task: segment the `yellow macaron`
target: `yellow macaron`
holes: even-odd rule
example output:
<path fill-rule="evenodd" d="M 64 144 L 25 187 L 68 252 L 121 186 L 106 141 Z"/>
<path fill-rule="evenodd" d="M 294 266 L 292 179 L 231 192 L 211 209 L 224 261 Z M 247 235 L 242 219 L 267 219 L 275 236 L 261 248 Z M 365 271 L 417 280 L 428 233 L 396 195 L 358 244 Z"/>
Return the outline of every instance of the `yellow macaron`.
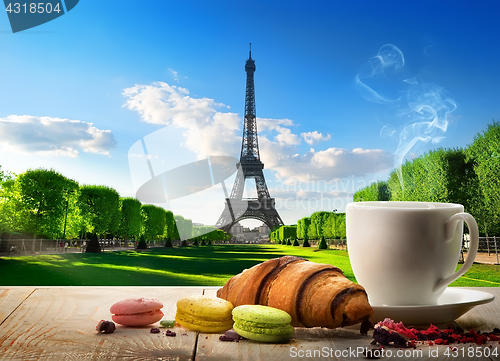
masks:
<path fill-rule="evenodd" d="M 232 328 L 233 324 L 232 315 L 233 306 L 231 302 L 225 300 L 220 298 L 208 296 L 189 296 L 178 300 L 177 305 L 176 321 L 183 327 L 196 331 L 207 333 L 213 333 L 224 332 Z"/>

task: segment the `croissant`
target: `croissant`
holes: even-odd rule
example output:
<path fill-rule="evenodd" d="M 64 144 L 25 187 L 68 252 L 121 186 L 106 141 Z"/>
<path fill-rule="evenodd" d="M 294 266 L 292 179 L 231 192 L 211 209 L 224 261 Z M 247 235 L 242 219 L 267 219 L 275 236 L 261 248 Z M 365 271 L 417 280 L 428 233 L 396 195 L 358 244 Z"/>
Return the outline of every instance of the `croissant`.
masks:
<path fill-rule="evenodd" d="M 246 270 L 230 279 L 222 288 L 217 291 L 217 297 L 230 301 L 235 306 L 247 304 L 258 304 L 277 308 L 288 312 L 292 318 L 291 324 L 296 327 L 319 327 L 334 328 L 352 325 L 369 319 L 373 313 L 364 288 L 346 278 L 340 269 L 331 265 L 312 262 L 300 257 L 290 256 L 285 256 L 266 261 Z"/>

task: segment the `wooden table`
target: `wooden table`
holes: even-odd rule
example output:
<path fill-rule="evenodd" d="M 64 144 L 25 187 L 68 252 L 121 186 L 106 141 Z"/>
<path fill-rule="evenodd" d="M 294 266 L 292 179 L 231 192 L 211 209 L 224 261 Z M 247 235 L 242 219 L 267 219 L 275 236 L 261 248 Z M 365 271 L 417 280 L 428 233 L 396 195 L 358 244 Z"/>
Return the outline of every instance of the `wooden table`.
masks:
<path fill-rule="evenodd" d="M 371 346 L 371 332 L 366 336 L 360 334 L 359 325 L 335 330 L 296 328 L 294 338 L 287 344 L 264 344 L 243 340 L 239 342 L 219 342 L 219 334 L 200 334 L 175 326 L 177 337 L 166 337 L 164 332 L 157 334 L 149 333 L 150 327 L 130 328 L 119 326 L 113 334 L 97 334 L 95 328 L 100 319 L 112 320 L 108 309 L 113 303 L 126 298 L 140 297 L 157 298 L 163 302 L 165 318 L 173 319 L 176 311 L 176 301 L 185 296 L 196 294 L 214 295 L 218 287 L 0 287 L 0 360 L 213 360 L 352 360 L 365 359 L 360 350 Z M 463 328 L 488 331 L 500 326 L 500 288 L 476 288 L 496 295 L 495 301 L 474 308 L 455 322 Z M 500 360 L 498 356 L 476 358 L 448 357 L 443 354 L 449 346 L 419 346 L 416 350 L 421 350 L 421 354 L 393 355 L 392 359 L 411 360 L 460 360 L 467 359 Z M 491 352 L 496 349 L 500 354 L 500 344 L 489 342 Z M 471 345 L 458 345 L 459 351 Z M 392 348 L 394 354 L 400 349 Z M 318 357 L 312 357 L 315 351 Z M 476 353 L 477 346 L 473 345 Z"/>

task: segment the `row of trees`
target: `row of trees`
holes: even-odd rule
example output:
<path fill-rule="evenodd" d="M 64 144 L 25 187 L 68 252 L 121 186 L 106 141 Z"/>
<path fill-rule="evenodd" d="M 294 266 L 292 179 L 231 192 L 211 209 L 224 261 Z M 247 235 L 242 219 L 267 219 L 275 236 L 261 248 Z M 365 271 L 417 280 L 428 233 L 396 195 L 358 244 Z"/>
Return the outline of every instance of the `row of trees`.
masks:
<path fill-rule="evenodd" d="M 297 221 L 297 225 L 288 226 L 286 225 L 278 227 L 272 230 L 270 237 L 271 241 L 275 242 L 289 239 L 314 240 L 318 240 L 322 238 L 329 239 L 345 239 L 346 235 L 345 220 L 345 213 L 341 213 L 321 211 L 313 213 L 310 217 L 305 217 Z"/>
<path fill-rule="evenodd" d="M 114 188 L 97 185 L 80 185 L 75 181 L 67 178 L 54 170 L 39 169 L 29 170 L 16 177 L 0 170 L 0 233 L 16 231 L 54 239 L 63 238 L 86 238 L 87 234 L 96 234 L 101 238 L 138 239 L 141 234 L 147 240 L 170 239 L 189 239 L 203 232 L 197 227 L 193 227 L 192 221 L 155 205 L 144 204 L 132 197 L 122 198 Z M 214 229 L 208 239 L 226 238 Z"/>
<path fill-rule="evenodd" d="M 277 227 L 272 230 L 270 234 L 270 240 L 273 242 L 281 241 L 290 239 L 293 240 L 297 239 L 297 226 L 295 225 L 288 226 L 286 225 L 282 225 L 284 226 Z"/>
<path fill-rule="evenodd" d="M 487 235 L 500 235 L 500 123 L 494 121 L 483 133 L 475 136 L 473 143 L 466 148 L 432 150 L 417 158 L 402 165 L 400 179 L 396 170 L 391 173 L 387 182 L 378 182 L 356 192 L 353 197 L 355 201 L 374 201 L 378 200 L 405 201 L 421 201 L 458 203 L 464 205 L 465 211 L 473 215 L 477 222 L 481 233 Z"/>
<path fill-rule="evenodd" d="M 320 239 L 323 237 L 327 239 L 345 239 L 345 213 L 320 211 L 314 213 L 309 217 L 305 217 L 297 221 L 297 238 L 302 239 Z"/>
<path fill-rule="evenodd" d="M 210 232 L 205 233 L 197 228 L 205 228 L 203 227 L 194 227 L 193 229 L 194 233 L 192 239 L 195 244 L 204 244 L 205 241 L 207 244 L 211 244 L 212 241 L 228 241 L 232 239 L 232 235 L 214 227 L 210 227 L 215 229 Z"/>

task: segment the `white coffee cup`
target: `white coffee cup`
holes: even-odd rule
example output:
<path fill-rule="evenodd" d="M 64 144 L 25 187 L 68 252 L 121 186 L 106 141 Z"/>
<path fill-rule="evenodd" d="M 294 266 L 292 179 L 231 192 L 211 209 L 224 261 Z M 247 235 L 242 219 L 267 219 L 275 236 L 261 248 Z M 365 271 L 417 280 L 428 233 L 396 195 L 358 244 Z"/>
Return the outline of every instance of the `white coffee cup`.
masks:
<path fill-rule="evenodd" d="M 352 269 L 359 284 L 363 286 L 368 294 L 369 302 L 373 305 L 401 306 L 406 305 L 430 305 L 435 304 L 448 285 L 464 274 L 473 263 L 477 253 L 479 234 L 476 222 L 470 214 L 464 212 L 463 206 L 459 204 L 423 202 L 381 202 L 358 202 L 347 204 L 346 211 L 347 245 Z M 470 232 L 470 246 L 466 260 L 459 270 L 455 272 L 460 256 L 464 220 L 467 224 Z"/>

